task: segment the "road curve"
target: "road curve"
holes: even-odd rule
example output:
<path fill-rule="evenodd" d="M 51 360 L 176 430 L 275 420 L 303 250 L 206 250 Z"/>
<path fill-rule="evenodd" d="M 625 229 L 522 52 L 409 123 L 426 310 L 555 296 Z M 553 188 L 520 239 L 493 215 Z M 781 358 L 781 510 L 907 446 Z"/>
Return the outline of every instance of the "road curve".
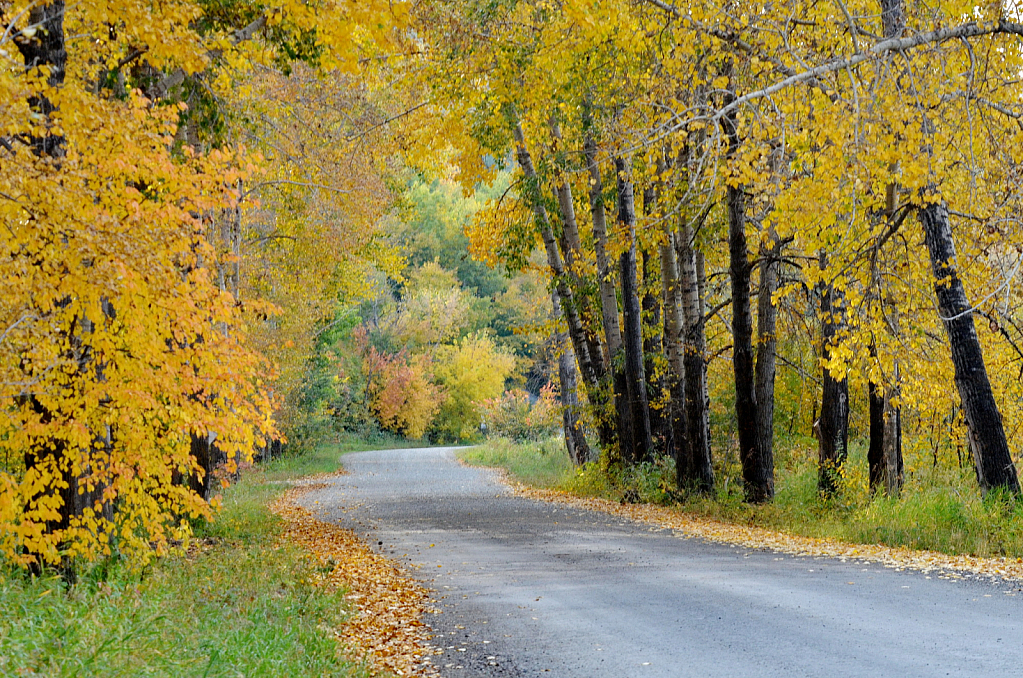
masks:
<path fill-rule="evenodd" d="M 569 678 L 741 677 L 1002 677 L 1023 676 L 1023 603 L 1013 585 L 934 579 L 920 573 L 891 571 L 878 566 L 801 557 L 676 537 L 669 531 L 601 514 L 513 496 L 492 471 L 458 465 L 452 447 L 364 452 L 344 455 L 348 472 L 299 500 L 321 516 L 354 530 L 385 554 L 409 565 L 432 591 L 441 614 L 428 618 L 445 653 L 433 659 L 444 676 L 555 676 Z"/>

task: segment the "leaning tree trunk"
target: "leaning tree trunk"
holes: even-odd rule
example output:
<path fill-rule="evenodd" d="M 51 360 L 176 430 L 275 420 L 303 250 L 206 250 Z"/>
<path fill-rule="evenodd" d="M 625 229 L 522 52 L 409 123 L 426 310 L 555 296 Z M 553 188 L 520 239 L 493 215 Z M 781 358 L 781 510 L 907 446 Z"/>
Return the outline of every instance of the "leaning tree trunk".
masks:
<path fill-rule="evenodd" d="M 745 500 L 752 503 L 762 503 L 772 499 L 774 492 L 773 466 L 770 458 L 764 455 L 760 441 L 758 428 L 759 416 L 756 396 L 750 282 L 752 269 L 745 230 L 746 224 L 747 196 L 742 185 L 728 185 L 726 193 L 729 228 L 728 232 L 731 288 L 732 294 L 732 316 L 733 364 L 735 387 L 735 403 L 739 449 L 743 475 Z M 733 158 L 739 146 L 735 112 L 725 116 L 723 123 L 729 143 L 729 155 Z"/>
<path fill-rule="evenodd" d="M 973 319 L 973 311 L 958 273 L 954 243 L 947 208 L 943 201 L 929 202 L 918 211 L 934 276 L 938 308 L 947 332 L 957 386 L 969 431 L 979 485 L 984 493 L 997 489 L 1016 495 L 1020 493 L 1019 479 L 1009 449 L 1001 418 L 988 376 L 982 350 Z"/>
<path fill-rule="evenodd" d="M 623 158 L 615 158 L 615 165 L 618 176 L 617 183 L 619 206 L 618 220 L 627 233 L 629 246 L 620 256 L 620 267 L 625 329 L 624 333 L 626 386 L 634 436 L 633 448 L 622 453 L 626 462 L 633 463 L 647 460 L 652 448 L 652 442 L 643 355 L 641 312 L 637 286 L 636 236 L 635 230 L 636 224 L 633 186 L 628 176 L 629 166 Z"/>
<path fill-rule="evenodd" d="M 702 257 L 695 247 L 695 234 L 691 225 L 686 222 L 679 236 L 677 244 L 683 323 L 684 400 L 685 422 L 684 447 L 680 456 L 685 459 L 685 466 L 677 469 L 678 486 L 706 493 L 713 492 L 714 478 L 710 441 L 709 408 L 703 292 Z"/>
<path fill-rule="evenodd" d="M 758 293 L 758 335 L 755 371 L 755 389 L 757 408 L 757 425 L 760 449 L 765 468 L 771 475 L 771 483 L 773 487 L 773 444 L 775 384 L 777 347 L 777 309 L 772 298 L 778 286 L 778 273 L 780 266 L 780 243 L 772 231 L 771 243 L 762 250 L 762 259 L 760 265 L 760 281 Z"/>
<path fill-rule="evenodd" d="M 584 382 L 589 392 L 595 393 L 599 387 L 601 369 L 590 354 L 584 325 L 579 314 L 574 292 L 569 285 L 561 255 L 540 190 L 538 179 L 531 156 L 527 148 L 521 124 L 516 119 L 513 123 L 513 132 L 517 147 L 517 159 L 523 171 L 525 180 L 523 190 L 523 195 L 532 208 L 544 245 L 554 282 L 565 316 L 571 341 L 577 357 Z"/>
<path fill-rule="evenodd" d="M 571 185 L 566 175 L 562 134 L 556 118 L 551 117 L 550 124 L 554 145 L 555 168 L 557 173 L 555 184 L 555 191 L 563 226 L 562 235 L 565 264 L 575 291 L 579 291 L 584 287 L 576 263 L 582 256 L 582 244 L 577 222 Z M 594 331 L 596 323 L 588 295 L 582 294 L 576 298 L 586 333 L 586 340 L 590 356 L 602 379 L 605 372 L 602 347 L 599 333 Z"/>
<path fill-rule="evenodd" d="M 827 365 L 830 360 L 843 320 L 843 297 L 833 284 L 825 289 L 821 297 L 822 349 L 822 359 L 825 364 L 822 376 L 823 383 L 821 409 L 818 430 L 819 448 L 818 489 L 824 496 L 831 496 L 838 490 L 842 467 L 847 457 L 848 441 L 848 381 L 844 375 L 838 379 Z"/>

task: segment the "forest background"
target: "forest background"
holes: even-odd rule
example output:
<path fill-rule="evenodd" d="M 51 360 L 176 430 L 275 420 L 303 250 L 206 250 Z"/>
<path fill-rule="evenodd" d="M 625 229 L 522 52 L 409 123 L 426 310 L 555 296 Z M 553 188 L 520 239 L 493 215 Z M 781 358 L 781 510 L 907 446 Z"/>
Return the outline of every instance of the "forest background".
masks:
<path fill-rule="evenodd" d="M 430 442 L 477 442 L 486 435 L 533 442 L 559 435 L 572 465 L 557 482 L 626 500 L 655 499 L 811 531 L 838 518 L 867 526 L 855 538 L 930 546 L 929 525 L 941 524 L 943 549 L 1017 554 L 1023 324 L 1019 317 L 1020 37 L 1016 7 L 949 2 L 771 3 L 762 7 L 644 1 L 358 3 L 222 0 L 168 3 L 1 2 L 0 265 L 5 279 L 0 306 L 0 549 L 7 564 L 37 573 L 54 566 L 70 579 L 81 565 L 115 558 L 141 564 L 176 547 L 214 514 L 224 488 L 252 461 L 311 450 L 327 438 L 383 432 Z"/>

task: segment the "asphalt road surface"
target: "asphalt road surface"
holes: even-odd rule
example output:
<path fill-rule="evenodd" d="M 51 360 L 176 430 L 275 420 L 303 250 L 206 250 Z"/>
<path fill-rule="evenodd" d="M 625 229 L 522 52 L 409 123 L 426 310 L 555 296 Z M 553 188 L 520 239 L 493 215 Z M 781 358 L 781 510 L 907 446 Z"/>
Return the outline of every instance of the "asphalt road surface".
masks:
<path fill-rule="evenodd" d="M 369 451 L 343 457 L 350 474 L 331 479 L 328 487 L 303 496 L 302 504 L 355 531 L 385 554 L 410 566 L 432 591 L 441 613 L 427 618 L 445 654 L 432 658 L 444 676 L 554 676 L 570 678 L 739 677 L 1008 677 L 1023 676 L 1023 598 L 1014 584 L 947 580 L 914 572 L 898 572 L 872 565 L 794 556 L 676 537 L 672 532 L 602 514 L 516 497 L 488 470 L 459 466 L 451 448 Z"/>

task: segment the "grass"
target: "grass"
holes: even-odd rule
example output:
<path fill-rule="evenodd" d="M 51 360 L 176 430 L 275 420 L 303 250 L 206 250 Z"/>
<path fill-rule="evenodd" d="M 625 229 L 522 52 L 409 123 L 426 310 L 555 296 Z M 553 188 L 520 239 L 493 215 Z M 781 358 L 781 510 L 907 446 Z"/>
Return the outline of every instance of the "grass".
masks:
<path fill-rule="evenodd" d="M 276 676 L 368 676 L 367 668 L 346 658 L 328 629 L 339 627 L 346 615 L 342 592 L 328 593 L 309 584 L 313 564 L 299 550 L 278 543 L 280 524 L 267 505 L 287 487 L 284 481 L 313 473 L 338 470 L 343 451 L 394 445 L 392 440 L 371 441 L 375 446 L 349 440 L 337 445 L 323 445 L 299 456 L 276 460 L 249 473 L 225 492 L 222 512 L 214 522 L 197 526 L 197 537 L 210 544 L 191 556 L 179 554 L 158 561 L 143 572 L 133 572 L 120 562 L 103 562 L 82 573 L 78 584 L 68 589 L 58 578 L 29 577 L 21 571 L 0 568 L 0 676 L 192 676 L 201 677 Z"/>
<path fill-rule="evenodd" d="M 536 443 L 517 443 L 494 439 L 460 454 L 467 463 L 505 468 L 515 480 L 537 487 L 559 489 L 579 495 L 677 506 L 681 511 L 728 522 L 760 526 L 809 537 L 831 538 L 854 543 L 881 544 L 949 553 L 983 556 L 1023 556 L 1023 504 L 994 497 L 981 498 L 972 470 L 946 461 L 932 462 L 928 454 L 907 451 L 907 476 L 904 491 L 898 499 L 870 495 L 867 480 L 865 443 L 852 444 L 840 494 L 828 500 L 818 495 L 815 440 L 790 437 L 776 443 L 776 499 L 770 504 L 754 507 L 742 501 L 740 468 L 733 454 L 723 454 L 716 461 L 716 493 L 711 497 L 681 494 L 676 490 L 673 460 L 663 459 L 622 472 L 611 472 L 597 463 L 574 469 L 559 438 Z"/>

